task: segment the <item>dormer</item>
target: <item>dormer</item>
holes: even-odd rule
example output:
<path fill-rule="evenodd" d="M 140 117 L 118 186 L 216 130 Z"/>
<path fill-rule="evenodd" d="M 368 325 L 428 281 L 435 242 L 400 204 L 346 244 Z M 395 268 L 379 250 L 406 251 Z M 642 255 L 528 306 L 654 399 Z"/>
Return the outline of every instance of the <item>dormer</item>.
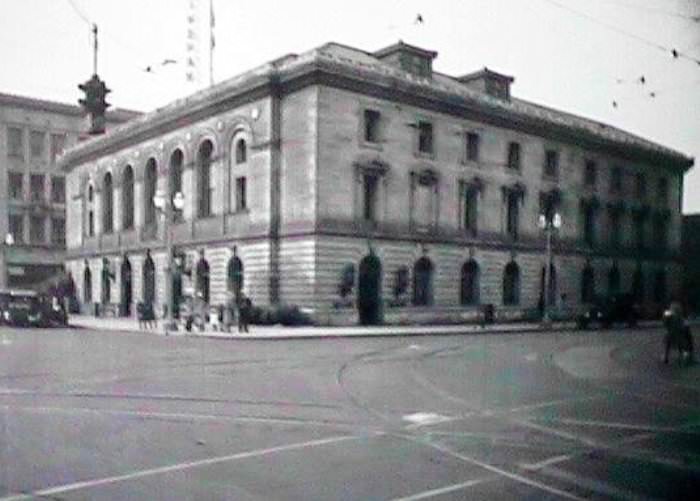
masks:
<path fill-rule="evenodd" d="M 376 51 L 373 55 L 377 58 L 391 65 L 421 77 L 431 77 L 432 73 L 432 61 L 437 56 L 437 52 L 427 50 L 398 41 L 398 43 Z"/>
<path fill-rule="evenodd" d="M 500 99 L 510 100 L 510 86 L 515 79 L 510 76 L 495 72 L 485 67 L 478 71 L 461 76 L 456 80 L 469 87 L 475 89 Z"/>

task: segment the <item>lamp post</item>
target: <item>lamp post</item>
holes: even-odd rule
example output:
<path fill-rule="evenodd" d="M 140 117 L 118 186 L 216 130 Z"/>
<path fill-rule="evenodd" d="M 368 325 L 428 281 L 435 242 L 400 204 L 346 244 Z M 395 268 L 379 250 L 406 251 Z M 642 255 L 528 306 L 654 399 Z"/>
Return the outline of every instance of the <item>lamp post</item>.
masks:
<path fill-rule="evenodd" d="M 172 236 L 172 225 L 174 222 L 175 210 L 182 210 L 184 206 L 184 195 L 180 192 L 175 193 L 171 198 L 166 196 L 162 190 L 157 190 L 153 198 L 154 205 L 163 217 L 164 224 L 165 242 L 167 260 L 166 263 L 166 282 L 165 286 L 166 304 L 166 317 L 164 328 L 166 333 L 170 330 L 177 330 L 174 320 L 173 307 L 174 309 L 173 286 L 173 281 L 174 273 L 173 266 L 174 262 Z"/>
<path fill-rule="evenodd" d="M 12 233 L 7 233 L 4 240 L 3 250 L 2 254 L 4 271 L 3 269 L 3 279 L 4 281 L 3 286 L 9 289 L 9 266 L 7 256 L 7 248 L 13 246 L 15 242 L 14 237 Z"/>
<path fill-rule="evenodd" d="M 549 284 L 552 265 L 552 233 L 561 227 L 561 217 L 558 213 L 554 213 L 550 218 L 547 214 L 539 214 L 538 226 L 545 232 L 546 238 L 546 263 L 544 276 L 543 293 L 543 316 L 542 321 L 544 325 L 548 326 L 552 325 L 549 313 L 549 306 L 551 298 L 549 296 L 550 289 Z"/>

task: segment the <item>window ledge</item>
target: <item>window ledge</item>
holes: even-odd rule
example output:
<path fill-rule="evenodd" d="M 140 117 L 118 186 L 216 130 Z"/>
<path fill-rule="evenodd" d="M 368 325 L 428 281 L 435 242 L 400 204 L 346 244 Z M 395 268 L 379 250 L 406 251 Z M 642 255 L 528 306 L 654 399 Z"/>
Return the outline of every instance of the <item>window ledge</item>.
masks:
<path fill-rule="evenodd" d="M 374 142 L 367 141 L 363 140 L 361 140 L 359 144 L 363 148 L 370 149 L 378 151 L 383 151 L 383 146 L 382 141 Z"/>

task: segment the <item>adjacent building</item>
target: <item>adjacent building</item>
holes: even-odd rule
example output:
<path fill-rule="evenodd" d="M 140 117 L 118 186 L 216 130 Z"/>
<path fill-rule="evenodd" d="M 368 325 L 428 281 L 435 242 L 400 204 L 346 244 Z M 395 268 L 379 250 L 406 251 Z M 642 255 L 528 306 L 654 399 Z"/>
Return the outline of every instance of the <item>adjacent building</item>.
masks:
<path fill-rule="evenodd" d="M 700 256 L 700 213 L 684 215 L 682 221 L 682 241 L 683 271 L 683 301 L 687 313 L 697 316 L 700 312 L 700 261 L 697 256 Z"/>
<path fill-rule="evenodd" d="M 0 254 L 0 288 L 38 288 L 62 272 L 64 265 L 66 231 L 66 185 L 64 172 L 57 167 L 57 159 L 66 148 L 76 143 L 85 127 L 82 109 L 76 106 L 38 99 L 0 93 L 0 231 L 2 250 Z M 120 123 L 134 116 L 134 112 L 118 111 L 110 115 L 110 123 Z"/>
<path fill-rule="evenodd" d="M 257 305 L 291 304 L 303 307 L 319 324 L 462 320 L 475 317 L 485 303 L 493 305 L 498 319 L 518 318 L 530 314 L 544 303 L 546 276 L 548 304 L 571 309 L 609 292 L 633 292 L 651 313 L 681 291 L 680 233 L 683 177 L 694 159 L 609 125 L 518 99 L 510 94 L 514 78 L 486 69 L 454 78 L 432 70 L 436 52 L 401 43 L 371 53 L 331 42 L 307 53 L 283 57 L 148 114 L 70 149 L 60 162 L 67 175 L 67 266 L 76 282 L 84 308 L 93 312 L 95 302 L 118 314 L 132 314 L 137 301 L 167 305 L 166 290 L 177 305 L 184 295 L 199 295 L 212 304 L 223 303 L 231 293 L 245 292 Z M 545 233 L 537 224 L 541 214 L 550 222 L 557 213 L 563 224 L 552 233 L 552 266 L 546 275 Z M 161 214 L 153 199 L 158 192 L 172 198 L 178 191 L 184 195 L 184 208 Z M 171 235 L 177 266 L 170 268 L 165 245 Z"/>

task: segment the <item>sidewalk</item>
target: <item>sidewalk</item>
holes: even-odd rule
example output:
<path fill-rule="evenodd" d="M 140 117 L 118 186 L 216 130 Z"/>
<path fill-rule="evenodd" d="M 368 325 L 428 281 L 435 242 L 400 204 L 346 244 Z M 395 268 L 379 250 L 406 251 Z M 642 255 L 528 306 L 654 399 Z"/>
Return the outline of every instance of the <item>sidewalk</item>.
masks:
<path fill-rule="evenodd" d="M 193 330 L 189 332 L 183 330 L 171 331 L 167 335 L 176 336 L 203 337 L 229 339 L 294 339 L 336 337 L 371 337 L 425 335 L 456 335 L 465 334 L 542 332 L 546 331 L 541 324 L 533 322 L 489 324 L 482 328 L 480 325 L 469 324 L 455 325 L 411 325 L 353 326 L 342 327 L 318 326 L 289 327 L 280 325 L 268 326 L 250 325 L 250 333 L 226 332 Z M 103 318 L 81 315 L 71 315 L 69 321 L 70 326 L 88 329 L 127 332 L 139 332 L 145 334 L 165 335 L 162 321 L 158 321 L 158 328 L 148 330 L 140 329 L 137 320 L 130 318 Z M 554 322 L 551 330 L 575 330 L 575 322 Z"/>

